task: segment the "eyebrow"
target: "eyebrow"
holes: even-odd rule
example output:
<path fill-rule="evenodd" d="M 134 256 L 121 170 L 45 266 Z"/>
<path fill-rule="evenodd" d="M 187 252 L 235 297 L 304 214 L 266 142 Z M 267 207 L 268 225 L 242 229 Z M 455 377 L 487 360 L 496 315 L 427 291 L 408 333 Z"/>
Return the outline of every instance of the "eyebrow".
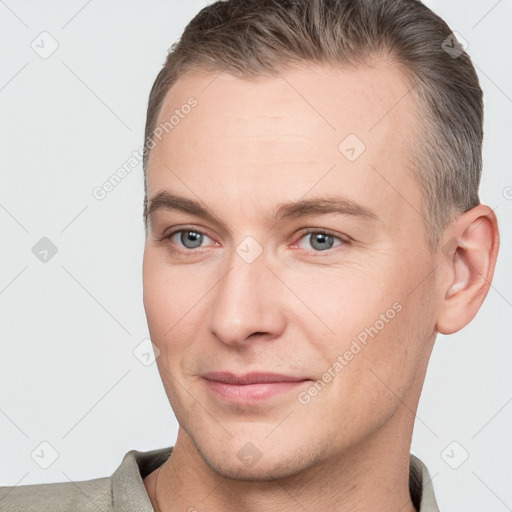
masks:
<path fill-rule="evenodd" d="M 329 196 L 325 197 L 278 204 L 270 217 L 269 221 L 279 221 L 287 219 L 296 219 L 308 216 L 318 215 L 335 214 L 354 216 L 374 220 L 378 218 L 375 212 L 349 199 Z M 160 210 L 181 212 L 194 215 L 221 225 L 226 226 L 211 210 L 197 201 L 172 194 L 166 191 L 161 191 L 148 201 L 145 218 L 150 219 Z"/>

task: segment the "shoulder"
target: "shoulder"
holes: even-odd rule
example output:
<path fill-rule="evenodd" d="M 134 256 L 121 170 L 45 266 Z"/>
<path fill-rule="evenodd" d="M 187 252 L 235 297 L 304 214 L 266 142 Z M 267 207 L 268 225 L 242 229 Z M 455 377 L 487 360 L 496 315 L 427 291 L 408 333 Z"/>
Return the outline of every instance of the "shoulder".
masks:
<path fill-rule="evenodd" d="M 409 486 L 410 494 L 415 508 L 420 512 L 439 512 L 439 508 L 436 500 L 431 478 L 428 470 L 424 463 L 417 457 L 410 453 L 410 463 Z"/>
<path fill-rule="evenodd" d="M 51 511 L 55 512 L 70 511 L 84 512 L 101 510 L 105 512 L 111 510 L 112 498 L 112 492 L 111 479 L 109 477 L 77 482 L 65 482 L 16 486 L 0 487 L 0 511 L 5 512 L 36 512 Z"/>
<path fill-rule="evenodd" d="M 111 476 L 81 481 L 72 481 L 30 485 L 8 486 L 0 487 L 0 512 L 7 512 L 100 512 L 153 512 L 152 506 L 142 479 L 166 461 L 172 452 L 173 446 L 149 451 L 131 450 L 125 454 L 120 465 Z"/>

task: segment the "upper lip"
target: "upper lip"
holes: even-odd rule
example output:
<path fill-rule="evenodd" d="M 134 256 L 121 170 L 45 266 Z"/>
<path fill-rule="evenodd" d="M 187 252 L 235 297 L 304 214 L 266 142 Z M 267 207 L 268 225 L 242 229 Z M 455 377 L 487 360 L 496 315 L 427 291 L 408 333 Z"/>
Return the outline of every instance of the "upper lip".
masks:
<path fill-rule="evenodd" d="M 224 371 L 219 371 L 217 372 L 208 372 L 202 375 L 202 377 L 209 380 L 213 380 L 229 384 L 240 385 L 262 383 L 285 382 L 296 382 L 310 379 L 304 377 L 297 377 L 288 375 L 264 372 L 252 372 L 240 375 L 237 375 L 233 373 Z"/>

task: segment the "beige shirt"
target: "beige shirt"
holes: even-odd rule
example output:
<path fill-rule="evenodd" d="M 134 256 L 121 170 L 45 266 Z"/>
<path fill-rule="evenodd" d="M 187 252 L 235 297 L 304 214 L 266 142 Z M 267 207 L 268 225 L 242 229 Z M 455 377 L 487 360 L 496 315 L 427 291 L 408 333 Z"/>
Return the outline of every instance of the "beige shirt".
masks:
<path fill-rule="evenodd" d="M 173 447 L 169 447 L 145 452 L 133 450 L 126 453 L 120 465 L 111 476 L 84 481 L 0 487 L 0 511 L 5 512 L 42 512 L 46 511 L 57 512 L 71 511 L 78 512 L 154 512 L 143 481 L 145 477 L 164 463 L 171 454 Z M 413 503 L 420 512 L 439 512 L 428 470 L 420 460 L 411 454 L 410 461 L 410 491 Z"/>

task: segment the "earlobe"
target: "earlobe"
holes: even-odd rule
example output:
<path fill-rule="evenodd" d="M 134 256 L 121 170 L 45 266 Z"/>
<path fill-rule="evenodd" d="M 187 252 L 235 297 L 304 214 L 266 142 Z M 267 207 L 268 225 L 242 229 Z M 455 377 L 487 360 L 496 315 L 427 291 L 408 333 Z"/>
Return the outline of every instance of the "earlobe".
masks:
<path fill-rule="evenodd" d="M 480 205 L 458 216 L 444 234 L 445 242 L 439 252 L 440 264 L 445 270 L 442 275 L 446 276 L 440 281 L 441 302 L 438 315 L 436 330 L 442 334 L 451 334 L 461 329 L 474 318 L 487 294 L 493 277 L 499 244 L 499 236 L 496 216 L 490 208 L 484 205 Z"/>

